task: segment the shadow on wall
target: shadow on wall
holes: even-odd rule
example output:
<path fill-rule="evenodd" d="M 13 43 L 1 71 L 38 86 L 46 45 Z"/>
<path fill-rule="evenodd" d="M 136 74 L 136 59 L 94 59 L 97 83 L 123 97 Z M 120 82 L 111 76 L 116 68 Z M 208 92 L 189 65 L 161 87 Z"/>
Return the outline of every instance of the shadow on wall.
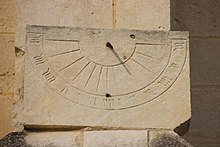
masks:
<path fill-rule="evenodd" d="M 220 0 L 171 0 L 171 30 L 176 31 L 190 31 L 190 51 L 191 83 L 191 91 L 192 113 L 191 123 L 190 128 L 188 133 L 183 136 L 186 140 L 195 146 L 202 147 L 215 147 L 220 146 L 220 78 Z"/>

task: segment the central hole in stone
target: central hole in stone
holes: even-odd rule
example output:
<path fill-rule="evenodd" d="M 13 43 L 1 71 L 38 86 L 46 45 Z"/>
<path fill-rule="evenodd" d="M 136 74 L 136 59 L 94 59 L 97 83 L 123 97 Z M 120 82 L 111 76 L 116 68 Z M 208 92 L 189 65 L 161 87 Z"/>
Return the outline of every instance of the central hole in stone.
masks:
<path fill-rule="evenodd" d="M 113 47 L 110 42 L 107 42 L 106 44 L 106 48 L 107 47 L 111 49 L 113 49 Z"/>
<path fill-rule="evenodd" d="M 112 96 L 108 93 L 106 93 L 105 95 L 106 97 L 110 97 Z"/>

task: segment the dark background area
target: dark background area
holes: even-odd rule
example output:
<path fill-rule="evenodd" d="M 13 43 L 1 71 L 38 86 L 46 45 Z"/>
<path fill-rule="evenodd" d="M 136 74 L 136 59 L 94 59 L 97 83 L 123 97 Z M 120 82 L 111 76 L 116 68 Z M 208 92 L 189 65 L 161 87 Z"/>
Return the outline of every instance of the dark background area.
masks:
<path fill-rule="evenodd" d="M 189 142 L 196 147 L 220 147 L 220 0 L 171 0 L 171 30 L 182 31 L 189 31 L 190 35 L 190 46 L 191 86 L 191 93 L 192 115 L 190 127 L 188 132 L 183 137 Z"/>

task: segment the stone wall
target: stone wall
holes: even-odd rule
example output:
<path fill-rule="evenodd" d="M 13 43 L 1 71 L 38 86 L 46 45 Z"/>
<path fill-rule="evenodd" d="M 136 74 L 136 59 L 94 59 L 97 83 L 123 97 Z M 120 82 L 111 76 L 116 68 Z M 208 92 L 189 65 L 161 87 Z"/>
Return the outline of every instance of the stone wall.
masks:
<path fill-rule="evenodd" d="M 9 132 L 12 128 L 12 100 L 14 93 L 13 87 L 14 83 L 14 51 L 15 29 L 15 0 L 0 0 L 0 138 Z"/>
<path fill-rule="evenodd" d="M 191 90 L 192 110 L 192 114 L 191 125 L 188 133 L 183 137 L 195 146 L 203 147 L 215 147 L 220 146 L 220 109 L 219 104 L 220 106 L 220 8 L 220 0 L 171 0 L 171 17 L 172 15 L 171 28 L 172 30 L 189 31 L 190 33 L 190 47 L 191 75 Z"/>
<path fill-rule="evenodd" d="M 219 10 L 220 4 L 220 0 L 171 0 L 171 14 L 172 18 L 171 23 L 171 30 L 185 31 L 190 31 L 191 76 L 192 106 L 192 115 L 190 131 L 183 137 L 196 146 L 213 147 L 220 145 L 219 139 L 220 137 L 220 119 L 219 115 L 220 111 L 220 69 L 220 48 L 219 50 L 220 42 L 220 14 Z M 9 131 L 11 130 L 11 100 L 13 96 L 14 70 L 14 46 L 13 48 L 14 40 L 14 22 L 15 6 L 15 0 L 0 0 L 0 84 L 0 138 Z M 66 6 L 64 4 L 62 12 L 68 15 L 68 11 L 65 11 Z M 124 11 L 132 10 L 131 7 Z M 90 15 L 94 15 L 93 11 Z"/>

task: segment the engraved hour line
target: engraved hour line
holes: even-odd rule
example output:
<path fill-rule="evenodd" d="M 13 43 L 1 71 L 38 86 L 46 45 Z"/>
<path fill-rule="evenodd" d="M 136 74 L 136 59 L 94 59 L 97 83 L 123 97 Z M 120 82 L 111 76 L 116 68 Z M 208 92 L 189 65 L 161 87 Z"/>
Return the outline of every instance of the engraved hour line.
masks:
<path fill-rule="evenodd" d="M 136 51 L 136 53 L 144 56 L 147 57 L 158 60 L 161 60 L 159 59 L 154 57 L 140 52 Z"/>
<path fill-rule="evenodd" d="M 165 44 L 155 43 L 136 43 L 136 45 L 163 45 Z"/>
<path fill-rule="evenodd" d="M 80 71 L 76 76 L 77 77 L 73 78 L 72 82 L 73 81 L 83 72 L 83 70 L 92 62 L 88 62 Z"/>
<path fill-rule="evenodd" d="M 95 70 L 96 66 L 96 64 L 93 68 L 93 69 L 85 85 L 84 89 L 85 89 L 89 82 L 89 81 L 91 78 Z"/>
<path fill-rule="evenodd" d="M 96 89 L 96 93 L 98 90 L 100 81 L 103 68 L 104 67 L 101 67 L 99 75 L 98 81 Z"/>
<path fill-rule="evenodd" d="M 136 60 L 132 58 L 130 59 L 132 60 L 145 69 L 150 72 L 152 72 L 150 70 L 145 67 L 140 63 Z"/>
<path fill-rule="evenodd" d="M 43 54 L 41 53 L 39 56 L 35 56 L 34 59 L 35 59 L 35 63 L 36 65 L 43 64 L 45 62 L 43 58 Z"/>
<path fill-rule="evenodd" d="M 108 92 L 108 83 L 109 83 L 108 79 L 109 73 L 108 75 L 109 71 L 108 73 L 108 68 L 106 68 L 106 89 Z"/>
<path fill-rule="evenodd" d="M 75 52 L 80 50 L 81 49 L 77 49 L 69 51 L 56 54 L 49 56 L 48 58 L 62 55 Z"/>
<path fill-rule="evenodd" d="M 114 80 L 116 88 L 117 88 L 117 84 L 115 74 L 113 67 L 110 69 L 112 69 L 113 75 Z"/>
<path fill-rule="evenodd" d="M 79 61 L 85 57 L 83 56 L 73 62 L 69 64 L 63 68 L 58 71 L 61 71 L 69 67 Z"/>
<path fill-rule="evenodd" d="M 56 77 L 55 76 L 51 74 L 50 68 L 48 68 L 47 71 L 42 74 L 42 75 L 46 77 L 47 81 L 50 83 L 54 81 L 55 79 L 56 81 Z"/>

